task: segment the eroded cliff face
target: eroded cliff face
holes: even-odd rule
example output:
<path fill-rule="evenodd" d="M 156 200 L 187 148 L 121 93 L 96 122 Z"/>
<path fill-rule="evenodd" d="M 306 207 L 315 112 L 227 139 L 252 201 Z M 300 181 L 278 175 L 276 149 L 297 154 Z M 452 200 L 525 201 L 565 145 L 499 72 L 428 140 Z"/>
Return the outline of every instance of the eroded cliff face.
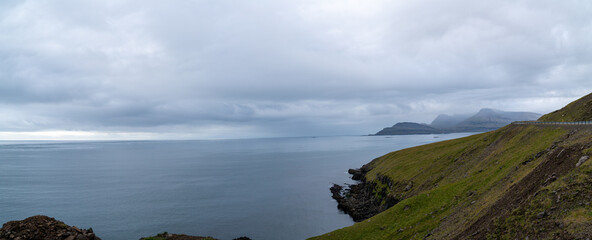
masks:
<path fill-rule="evenodd" d="M 361 181 L 359 183 L 345 186 L 334 184 L 330 189 L 332 196 L 338 203 L 338 208 L 351 216 L 354 221 L 358 222 L 367 219 L 395 205 L 399 200 L 390 194 L 390 190 L 394 182 L 388 176 L 381 176 L 375 181 L 367 182 L 365 179 L 365 175 L 369 169 L 363 167 L 360 169 L 350 169 L 348 173 L 353 174 L 352 179 Z"/>

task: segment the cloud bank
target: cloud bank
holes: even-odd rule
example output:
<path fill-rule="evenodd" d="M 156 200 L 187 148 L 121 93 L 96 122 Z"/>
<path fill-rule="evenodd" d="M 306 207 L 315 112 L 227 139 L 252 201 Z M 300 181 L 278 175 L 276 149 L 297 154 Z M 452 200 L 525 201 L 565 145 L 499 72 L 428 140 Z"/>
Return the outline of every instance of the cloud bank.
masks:
<path fill-rule="evenodd" d="M 85 132 L 91 138 L 220 138 L 368 134 L 399 121 L 429 122 L 439 113 L 472 113 L 483 107 L 546 113 L 592 91 L 592 16 L 592 3 L 584 1 L 469 1 L 465 0 L 429 1 L 364 1 L 360 0 L 296 1 L 116 1 L 2 1 L 0 8 L 0 139 L 42 132 L 46 134 L 70 132 L 75 136 Z"/>

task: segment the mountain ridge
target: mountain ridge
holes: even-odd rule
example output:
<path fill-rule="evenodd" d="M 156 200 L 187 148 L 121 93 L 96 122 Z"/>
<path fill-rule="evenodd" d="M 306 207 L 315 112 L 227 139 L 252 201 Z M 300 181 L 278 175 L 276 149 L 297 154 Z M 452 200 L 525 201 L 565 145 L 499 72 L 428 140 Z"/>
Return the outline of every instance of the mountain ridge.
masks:
<path fill-rule="evenodd" d="M 431 124 L 425 124 L 409 122 L 399 122 L 406 124 L 400 125 L 397 123 L 391 127 L 387 127 L 373 135 L 398 135 L 421 134 L 435 134 L 444 133 L 467 132 L 484 132 L 498 129 L 515 121 L 524 121 L 535 120 L 542 116 L 541 114 L 528 112 L 511 112 L 488 108 L 484 108 L 472 115 L 466 114 L 458 114 L 454 115 L 440 114 L 433 120 Z"/>

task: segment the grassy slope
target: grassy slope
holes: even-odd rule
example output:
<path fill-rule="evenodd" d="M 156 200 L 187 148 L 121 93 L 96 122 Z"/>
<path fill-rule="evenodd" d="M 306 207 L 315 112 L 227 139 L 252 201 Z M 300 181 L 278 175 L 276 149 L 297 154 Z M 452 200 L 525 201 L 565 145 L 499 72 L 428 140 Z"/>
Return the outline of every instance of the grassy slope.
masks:
<path fill-rule="evenodd" d="M 584 239 L 592 235 L 592 187 L 592 161 L 588 160 L 579 167 L 575 168 L 567 174 L 556 181 L 540 189 L 523 205 L 513 210 L 509 217 L 495 220 L 493 231 L 486 237 L 490 239 L 523 239 L 528 236 L 532 239 Z M 592 140 L 592 130 L 577 132 L 578 136 L 574 140 L 562 143 L 564 146 L 577 144 L 588 145 Z M 590 156 L 592 153 L 592 148 L 582 149 L 580 154 Z"/>
<path fill-rule="evenodd" d="M 588 162 L 581 167 L 577 169 L 548 186 L 538 191 L 536 195 L 523 206 L 513 210 L 509 217 L 502 219 L 496 219 L 494 226 L 494 230 L 486 237 L 489 239 L 523 239 L 527 236 L 533 239 L 584 239 L 588 236 L 592 235 L 592 229 L 589 227 L 592 222 L 592 208 L 590 204 L 592 193 L 592 189 L 589 187 L 592 183 L 592 165 Z"/>
<path fill-rule="evenodd" d="M 592 121 L 592 94 L 589 94 L 569 104 L 563 108 L 543 116 L 538 120 L 542 121 L 559 121 L 563 122 L 578 121 Z"/>
<path fill-rule="evenodd" d="M 391 208 L 369 219 L 311 239 L 422 239 L 426 237 L 433 239 L 451 239 L 468 229 L 472 230 L 478 219 L 493 223 L 485 234 L 488 239 L 511 239 L 529 236 L 536 239 L 559 238 L 573 239 L 592 235 L 592 159 L 577 169 L 572 164 L 582 155 L 592 156 L 592 129 L 510 125 L 492 132 L 397 151 L 374 160 L 370 164 L 374 169 L 367 174 L 368 181 L 374 181 L 378 175 L 386 175 L 396 182 L 390 187 L 377 184 L 378 191 L 385 187 L 392 194 L 403 200 Z M 592 121 L 592 93 L 556 111 L 540 117 L 540 121 Z M 517 187 L 526 186 L 535 178 L 544 179 L 550 174 L 541 170 L 556 171 L 559 164 L 569 172 L 550 184 L 546 181 L 540 186 L 534 185 L 534 195 L 518 195 L 518 205 L 509 205 L 512 211 L 504 213 L 504 217 L 487 220 L 492 208 L 496 209 L 514 195 Z M 562 155 L 560 149 L 567 149 L 569 156 Z M 411 183 L 414 187 L 407 191 L 403 189 Z M 493 216 L 498 215 L 494 209 Z"/>
<path fill-rule="evenodd" d="M 311 239 L 422 239 L 429 233 L 434 239 L 449 238 L 460 229 L 466 228 L 481 215 L 483 210 L 492 205 L 509 187 L 511 183 L 520 179 L 531 171 L 539 163 L 538 158 L 525 165 L 521 164 L 548 147 L 568 132 L 560 128 L 543 128 L 532 126 L 508 126 L 496 131 L 402 150 L 388 154 L 370 163 L 374 168 L 367 175 L 368 180 L 373 181 L 378 174 L 385 175 L 396 181 L 389 192 L 404 200 L 387 210 L 367 220 Z M 410 181 L 414 187 L 408 192 L 402 190 Z"/>

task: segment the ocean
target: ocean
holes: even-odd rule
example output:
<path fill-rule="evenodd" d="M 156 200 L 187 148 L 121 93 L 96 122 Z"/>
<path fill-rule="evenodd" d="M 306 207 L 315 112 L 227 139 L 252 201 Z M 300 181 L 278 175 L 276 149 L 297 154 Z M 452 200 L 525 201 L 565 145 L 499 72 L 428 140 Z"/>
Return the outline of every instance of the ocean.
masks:
<path fill-rule="evenodd" d="M 127 240 L 154 235 L 163 232 L 215 237 L 223 240 L 246 236 L 256 240 L 304 239 L 354 224 L 349 216 L 338 210 L 329 190 L 332 184 L 353 183 L 346 171 L 350 168 L 358 168 L 375 158 L 392 151 L 423 144 L 466 136 L 472 133 L 394 136 L 355 136 L 181 141 L 0 141 L 0 223 L 22 219 L 35 215 L 46 215 L 82 228 L 92 227 L 97 236 L 105 240 Z"/>

